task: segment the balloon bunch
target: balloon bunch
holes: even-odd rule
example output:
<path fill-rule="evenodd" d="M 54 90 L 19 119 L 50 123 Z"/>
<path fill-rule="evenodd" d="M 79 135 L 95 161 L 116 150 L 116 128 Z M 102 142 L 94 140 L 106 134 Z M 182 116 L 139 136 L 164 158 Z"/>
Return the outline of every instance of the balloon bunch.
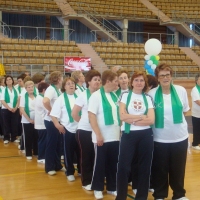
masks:
<path fill-rule="evenodd" d="M 154 72 L 159 62 L 160 58 L 158 55 L 161 51 L 162 49 L 162 45 L 159 40 L 152 38 L 154 39 L 150 39 L 146 42 L 144 48 L 145 46 L 145 52 L 148 54 L 144 56 L 145 62 L 144 68 L 146 69 L 147 73 L 153 75 L 153 76 L 155 75 Z"/>

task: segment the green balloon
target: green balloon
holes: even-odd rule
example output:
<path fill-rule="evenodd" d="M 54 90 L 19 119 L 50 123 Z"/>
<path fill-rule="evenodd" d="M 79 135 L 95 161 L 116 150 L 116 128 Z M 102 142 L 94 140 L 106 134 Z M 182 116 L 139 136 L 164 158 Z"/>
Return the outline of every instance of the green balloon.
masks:
<path fill-rule="evenodd" d="M 155 59 L 153 62 L 156 66 L 158 65 L 159 61 Z"/>

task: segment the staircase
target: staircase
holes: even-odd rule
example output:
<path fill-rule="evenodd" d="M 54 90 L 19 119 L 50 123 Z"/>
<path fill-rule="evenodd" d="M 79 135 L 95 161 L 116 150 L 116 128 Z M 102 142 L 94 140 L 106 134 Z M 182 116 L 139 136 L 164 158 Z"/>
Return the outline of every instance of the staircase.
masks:
<path fill-rule="evenodd" d="M 190 30 L 190 28 L 185 22 L 181 22 L 180 19 L 176 18 L 176 14 L 175 16 L 173 10 L 172 13 L 174 15 L 173 19 L 170 18 L 166 15 L 150 2 L 147 0 L 140 0 L 141 4 L 142 3 L 150 10 L 155 14 L 156 14 L 160 21 L 160 25 L 170 26 L 174 26 L 176 29 L 177 30 L 183 34 L 187 37 L 192 38 L 194 38 L 195 42 L 199 45 L 200 45 L 200 35 L 194 31 L 192 30 Z"/>
<path fill-rule="evenodd" d="M 97 13 L 85 3 L 77 3 L 77 5 L 78 11 L 76 12 L 70 5 L 66 0 L 54 0 L 57 4 L 58 6 L 61 10 L 63 14 L 63 19 L 77 19 L 86 26 L 90 29 L 97 39 L 97 35 L 106 40 L 114 42 L 121 42 L 118 38 L 119 32 L 121 32 L 122 31 L 107 20 L 101 16 Z M 98 18 L 94 17 L 98 14 Z"/>
<path fill-rule="evenodd" d="M 200 67 L 200 58 L 191 48 L 187 47 L 178 47 L 189 57 Z"/>
<path fill-rule="evenodd" d="M 92 47 L 90 44 L 77 44 L 77 45 L 81 50 L 83 54 L 87 57 L 91 57 L 92 66 L 95 68 L 93 69 L 95 69 L 102 73 L 104 71 L 107 69 L 108 69 L 106 65 L 97 53 Z"/>

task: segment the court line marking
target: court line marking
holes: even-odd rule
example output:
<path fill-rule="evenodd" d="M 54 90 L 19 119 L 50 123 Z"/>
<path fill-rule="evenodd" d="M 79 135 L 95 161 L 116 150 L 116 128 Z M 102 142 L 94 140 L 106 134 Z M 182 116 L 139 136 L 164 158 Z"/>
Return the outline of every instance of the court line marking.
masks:
<path fill-rule="evenodd" d="M 34 174 L 41 173 L 41 172 L 45 173 L 45 171 L 35 171 L 31 172 L 24 172 L 20 173 L 8 174 L 0 175 L 0 177 L 5 177 L 12 176 L 23 175 Z M 0 200 L 1 200 L 1 199 L 0 198 Z"/>

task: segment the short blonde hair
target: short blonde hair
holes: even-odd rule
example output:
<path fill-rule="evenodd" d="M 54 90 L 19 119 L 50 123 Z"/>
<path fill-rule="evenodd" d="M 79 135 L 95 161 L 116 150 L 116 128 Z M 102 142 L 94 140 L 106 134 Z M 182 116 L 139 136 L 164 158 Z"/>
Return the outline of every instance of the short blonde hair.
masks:
<path fill-rule="evenodd" d="M 27 81 L 25 84 L 25 88 L 26 88 L 31 85 L 35 86 L 34 85 L 34 82 L 32 81 Z"/>
<path fill-rule="evenodd" d="M 78 70 L 73 72 L 72 72 L 71 76 L 75 81 L 75 83 L 78 83 L 79 81 L 79 77 L 82 72 L 83 71 Z"/>

